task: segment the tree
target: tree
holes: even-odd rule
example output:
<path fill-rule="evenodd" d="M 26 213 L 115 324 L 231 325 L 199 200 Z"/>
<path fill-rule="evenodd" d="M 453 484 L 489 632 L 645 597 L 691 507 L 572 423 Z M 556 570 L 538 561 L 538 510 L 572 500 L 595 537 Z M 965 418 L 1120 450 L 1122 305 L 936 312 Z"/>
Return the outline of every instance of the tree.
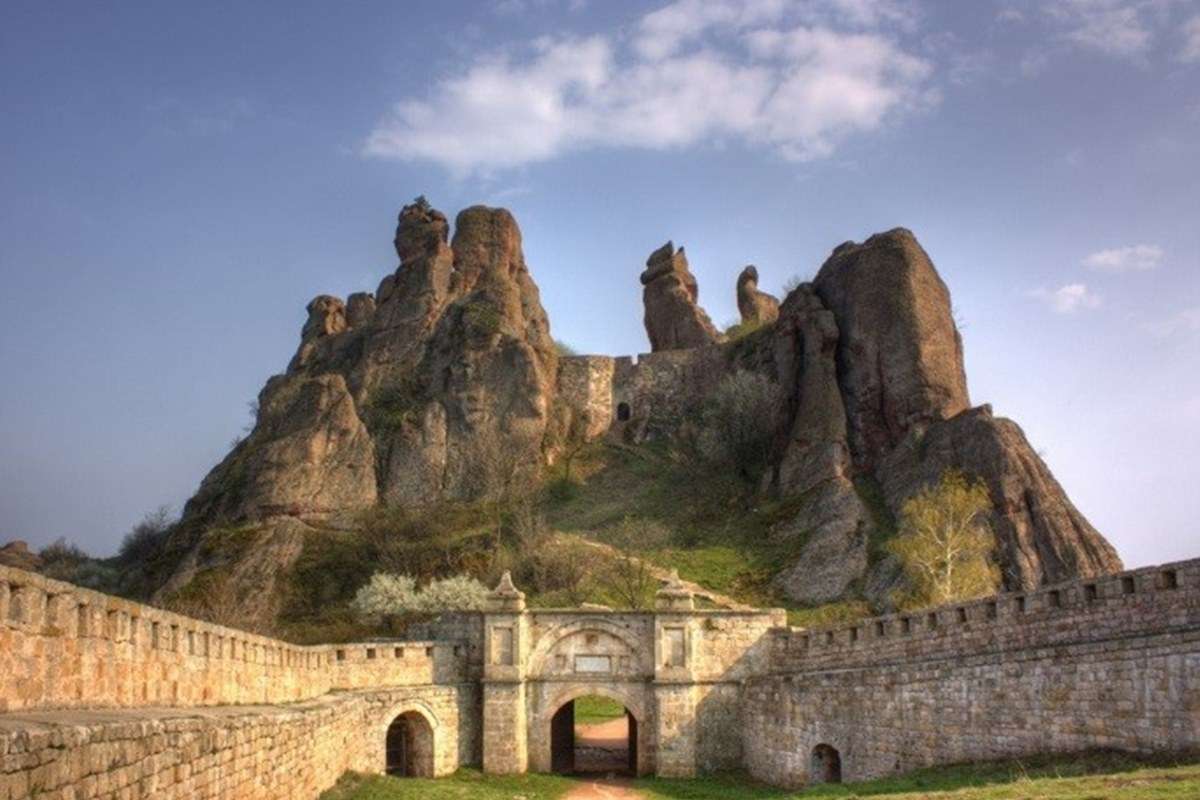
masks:
<path fill-rule="evenodd" d="M 997 543 L 988 518 L 991 503 L 987 488 L 982 482 L 968 480 L 960 471 L 946 471 L 938 483 L 923 488 L 902 506 L 899 535 L 886 544 L 887 548 L 901 563 L 908 585 L 897 599 L 898 605 L 905 608 L 934 605 L 979 597 L 994 592 L 999 582 L 999 571 L 991 558 Z"/>
<path fill-rule="evenodd" d="M 654 592 L 658 584 L 654 569 L 648 558 L 649 554 L 668 545 L 672 537 L 671 530 L 658 522 L 627 516 L 623 521 L 607 529 L 602 536 L 605 542 L 621 551 L 621 555 L 613 559 L 606 569 L 598 576 L 602 585 L 622 606 L 636 610 L 646 609 L 652 605 Z"/>
<path fill-rule="evenodd" d="M 723 377 L 706 399 L 702 411 L 697 447 L 704 460 L 716 467 L 730 469 L 749 482 L 755 482 L 769 461 L 773 439 L 778 427 L 783 401 L 777 386 L 760 373 L 739 370 Z"/>
<path fill-rule="evenodd" d="M 362 619 L 392 629 L 398 621 L 406 617 L 452 611 L 483 610 L 486 604 L 489 592 L 483 584 L 471 577 L 460 575 L 432 581 L 421 590 L 412 576 L 376 572 L 367 584 L 359 589 L 351 605 Z"/>

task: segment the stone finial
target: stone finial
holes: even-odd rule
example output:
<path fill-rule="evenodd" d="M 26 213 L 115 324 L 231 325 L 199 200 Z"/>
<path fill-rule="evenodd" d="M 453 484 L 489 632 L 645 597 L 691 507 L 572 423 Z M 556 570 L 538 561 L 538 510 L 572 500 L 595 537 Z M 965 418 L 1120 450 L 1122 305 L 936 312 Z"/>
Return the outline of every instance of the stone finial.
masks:
<path fill-rule="evenodd" d="M 525 607 L 525 594 L 516 588 L 512 580 L 510 571 L 505 570 L 497 586 L 489 595 L 490 606 L 492 611 L 522 611 Z"/>
<path fill-rule="evenodd" d="M 672 570 L 664 585 L 656 594 L 656 609 L 661 610 L 694 610 L 695 606 L 693 593 L 688 589 L 681 579 L 676 568 Z"/>

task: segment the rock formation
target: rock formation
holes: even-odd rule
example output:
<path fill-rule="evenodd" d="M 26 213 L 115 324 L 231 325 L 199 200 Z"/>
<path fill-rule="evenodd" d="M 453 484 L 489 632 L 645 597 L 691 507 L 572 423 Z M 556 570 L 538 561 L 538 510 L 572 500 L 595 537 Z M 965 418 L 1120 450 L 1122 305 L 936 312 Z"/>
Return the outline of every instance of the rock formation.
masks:
<path fill-rule="evenodd" d="M 777 528 L 774 535 L 788 541 L 806 537 L 794 563 L 779 573 L 775 583 L 793 600 L 809 603 L 827 602 L 845 596 L 852 583 L 866 572 L 868 565 L 867 541 L 870 527 L 870 516 L 855 490 L 843 400 L 838 383 L 836 359 L 839 336 L 833 313 L 824 307 L 810 284 L 802 285 L 785 299 L 774 329 L 773 354 L 781 385 L 789 392 L 789 422 L 784 451 L 774 475 L 777 493 L 804 496 L 808 500 L 797 516 Z"/>
<path fill-rule="evenodd" d="M 845 243 L 836 248 L 817 274 L 813 287 L 825 306 L 833 312 L 840 333 L 837 360 L 854 460 L 862 468 L 870 469 L 881 455 L 897 445 L 914 425 L 955 415 L 969 406 L 963 362 L 961 340 L 953 320 L 949 292 L 913 234 L 900 228 L 870 237 L 862 244 Z"/>
<path fill-rule="evenodd" d="M 758 274 L 755 266 L 748 264 L 738 276 L 736 288 L 737 303 L 742 324 L 761 324 L 773 322 L 779 316 L 779 301 L 773 296 L 758 289 Z"/>
<path fill-rule="evenodd" d="M 992 497 L 1000 567 L 1010 588 L 1119 570 L 1117 554 L 1071 503 L 1015 424 L 969 404 L 960 338 L 953 320 L 949 292 L 913 234 L 901 228 L 837 247 L 812 282 L 794 289 L 782 303 L 757 289 L 757 270 L 748 266 L 738 278 L 738 310 L 761 331 L 726 346 L 702 308 L 684 251 L 669 242 L 649 256 L 643 275 L 646 328 L 653 351 L 668 351 L 640 365 L 597 367 L 585 356 L 572 361 L 559 388 L 559 360 L 537 289 L 524 262 L 520 232 L 510 212 L 476 205 L 457 215 L 452 241 L 447 217 L 420 199 L 401 211 L 393 243 L 401 264 L 371 293 L 318 297 L 309 303 L 299 346 L 285 373 L 271 377 L 260 394 L 255 427 L 203 481 L 166 548 L 174 572 L 162 591 L 172 592 L 213 566 L 205 538 L 231 526 L 247 532 L 249 544 L 223 570 L 236 582 L 243 604 L 265 618 L 272 614 L 273 581 L 302 551 L 307 537 L 354 524 L 353 513 L 379 504 L 410 507 L 490 498 L 533 479 L 554 455 L 565 420 L 582 414 L 594 436 L 631 400 L 640 422 L 667 438 L 697 423 L 696 409 L 725 369 L 757 369 L 776 383 L 786 402 L 763 492 L 803 500 L 794 516 L 776 525 L 771 535 L 795 554 L 774 577 L 778 590 L 795 602 L 816 603 L 863 595 L 884 606 L 899 571 L 872 543 L 891 533 L 905 500 L 950 468 L 984 481 Z M 601 420 L 570 406 L 575 396 L 603 400 Z M 614 380 L 614 372 L 627 377 L 619 391 L 591 383 Z M 682 418 L 660 426 L 656 414 Z"/>
<path fill-rule="evenodd" d="M 1119 570 L 1122 564 L 1110 544 L 1079 514 L 1013 422 L 992 417 L 990 407 L 969 408 L 960 336 L 953 321 L 949 292 L 911 231 L 897 229 L 836 248 L 811 285 L 801 285 L 783 304 L 773 337 L 776 368 L 785 389 L 793 391 L 794 410 L 789 434 L 773 477 L 778 492 L 811 497 L 797 516 L 777 529 L 779 537 L 805 539 L 793 566 L 780 572 L 775 582 L 788 597 L 801 602 L 820 602 L 844 595 L 848 587 L 859 583 L 868 597 L 883 606 L 898 576 L 896 565 L 885 558 L 872 564 L 868 546 L 872 529 L 894 522 L 876 518 L 880 512 L 897 519 L 907 498 L 952 468 L 987 484 L 994 506 L 993 523 L 1005 585 L 1014 588 Z M 862 498 L 880 486 L 884 509 L 868 509 Z"/>
<path fill-rule="evenodd" d="M 640 279 L 643 286 L 644 320 L 652 351 L 692 348 L 716 342 L 721 337 L 705 312 L 698 304 L 698 284 L 689 269 L 684 248 L 675 249 L 672 242 L 668 242 L 650 255 Z"/>
<path fill-rule="evenodd" d="M 194 558 L 204 530 L 233 524 L 264 526 L 268 538 L 282 528 L 295 533 L 297 524 L 341 526 L 349 513 L 383 503 L 407 506 L 487 498 L 535 476 L 541 464 L 557 370 L 557 355 L 536 287 L 525 265 L 518 226 L 507 210 L 476 206 L 459 213 L 452 244 L 445 216 L 420 201 L 402 209 L 394 242 L 401 266 L 381 283 L 377 294 L 352 294 L 348 302 L 322 295 L 308 304 L 300 345 L 286 372 L 270 378 L 260 395 L 256 423 L 250 434 L 207 476 L 184 512 L 181 570 L 186 575 L 204 567 Z"/>
<path fill-rule="evenodd" d="M 27 542 L 20 540 L 13 540 L 0 547 L 0 565 L 30 571 L 37 571 L 41 566 L 41 558 L 29 549 Z"/>
<path fill-rule="evenodd" d="M 1076 509 L 1015 422 L 993 416 L 991 406 L 983 405 L 913 432 L 882 461 L 878 472 L 890 506 L 897 507 L 922 486 L 934 481 L 948 468 L 985 481 L 994 505 L 992 523 L 1000 548 L 999 561 L 1004 571 L 1005 582 L 1011 589 L 1033 588 L 1045 582 L 1057 582 L 1080 576 L 1088 576 L 1121 570 L 1121 561 L 1113 548 Z"/>

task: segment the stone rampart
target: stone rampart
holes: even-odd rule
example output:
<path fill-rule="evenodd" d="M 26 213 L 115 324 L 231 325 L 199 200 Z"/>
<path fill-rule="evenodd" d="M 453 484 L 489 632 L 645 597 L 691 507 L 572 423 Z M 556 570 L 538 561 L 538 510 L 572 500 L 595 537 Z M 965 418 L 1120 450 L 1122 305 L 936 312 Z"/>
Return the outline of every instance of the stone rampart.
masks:
<path fill-rule="evenodd" d="M 841 774 L 847 780 L 869 778 L 936 764 L 1098 748 L 1140 751 L 1176 751 L 1200 748 L 1200 560 L 1142 569 L 911 613 L 890 615 L 822 630 L 783 630 L 774 632 L 770 673 L 747 682 L 742 723 L 747 765 L 754 776 L 775 784 L 796 785 L 821 778 L 814 752 L 823 744 L 839 753 Z"/>
<path fill-rule="evenodd" d="M 412 710 L 432 720 L 432 775 L 447 775 L 474 757 L 479 731 L 470 714 L 477 700 L 474 687 L 428 687 L 333 694 L 284 706 L 229 706 L 193 711 L 181 709 L 133 709 L 42 711 L 0 716 L 0 800 L 32 798 L 199 800 L 233 798 L 240 800 L 281 800 L 285 798 L 314 798 L 347 771 L 382 772 L 386 762 L 384 747 L 387 725 L 401 711 Z"/>
<path fill-rule="evenodd" d="M 447 640 L 395 643 L 365 643 L 304 647 L 204 622 L 15 569 L 0 566 L 0 712 L 34 709 L 160 706 L 203 706 L 294 702 L 316 698 L 334 689 L 457 683 L 470 678 L 469 643 Z"/>

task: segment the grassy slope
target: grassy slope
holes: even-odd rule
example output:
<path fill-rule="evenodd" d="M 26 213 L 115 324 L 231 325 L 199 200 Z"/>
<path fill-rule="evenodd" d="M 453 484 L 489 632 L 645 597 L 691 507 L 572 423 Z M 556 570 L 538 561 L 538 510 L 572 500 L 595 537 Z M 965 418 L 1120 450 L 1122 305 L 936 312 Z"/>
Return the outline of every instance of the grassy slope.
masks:
<path fill-rule="evenodd" d="M 1002 762 L 922 770 L 902 777 L 853 784 L 816 786 L 798 792 L 755 785 L 742 776 L 728 775 L 695 780 L 640 779 L 634 784 L 647 800 L 785 800 L 789 798 L 877 798 L 884 800 L 1175 800 L 1200 797 L 1200 765 L 1194 758 L 1179 764 L 1170 761 L 1141 759 L 1117 754 L 1097 754 L 1072 758 L 1042 759 L 1026 762 Z M 347 775 L 337 788 L 321 796 L 325 800 L 446 800 L 453 798 L 552 800 L 563 796 L 575 783 L 569 778 L 547 775 L 487 777 L 474 770 L 464 770 L 449 778 L 435 781 Z"/>
<path fill-rule="evenodd" d="M 676 532 L 676 545 L 654 555 L 657 562 L 678 569 L 682 577 L 757 607 L 789 607 L 793 624 L 815 624 L 865 616 L 870 612 L 865 603 L 852 601 L 808 609 L 792 607 L 770 586 L 772 577 L 804 543 L 796 540 L 783 545 L 770 541 L 771 527 L 795 515 L 804 500 L 803 496 L 765 501 L 736 480 L 693 471 L 673 457 L 666 448 L 658 445 L 627 446 L 600 444 L 590 446 L 577 460 L 574 471 L 578 479 L 566 498 L 546 500 L 546 513 L 550 524 L 558 530 L 603 540 L 603 529 L 630 515 L 659 521 Z"/>

